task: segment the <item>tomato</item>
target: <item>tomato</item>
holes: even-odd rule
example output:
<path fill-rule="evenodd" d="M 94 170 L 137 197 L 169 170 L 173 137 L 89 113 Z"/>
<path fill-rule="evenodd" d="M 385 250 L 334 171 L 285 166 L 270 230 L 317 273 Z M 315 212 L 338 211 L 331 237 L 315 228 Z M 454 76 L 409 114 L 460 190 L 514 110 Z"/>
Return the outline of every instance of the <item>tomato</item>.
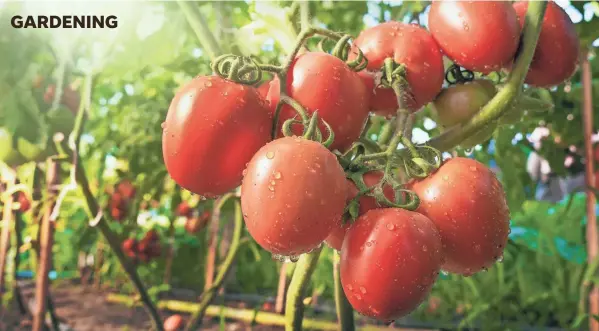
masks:
<path fill-rule="evenodd" d="M 177 331 L 183 328 L 184 324 L 183 318 L 180 315 L 176 314 L 167 318 L 164 323 L 163 328 L 167 331 Z"/>
<path fill-rule="evenodd" d="M 440 236 L 432 221 L 422 214 L 398 208 L 387 208 L 370 210 L 359 218 L 349 229 L 344 240 L 341 252 L 340 275 L 343 289 L 353 308 L 361 314 L 381 320 L 394 320 L 406 315 L 415 309 L 425 300 L 438 276 L 443 259 L 442 245 Z"/>
<path fill-rule="evenodd" d="M 416 111 L 431 101 L 440 92 L 444 79 L 444 67 L 441 53 L 436 43 L 430 34 L 424 29 L 416 25 L 397 22 L 386 22 L 360 32 L 353 44 L 359 48 L 368 60 L 367 70 L 379 71 L 383 66 L 385 59 L 391 57 L 398 64 L 403 64 L 406 69 L 406 79 L 410 87 L 405 95 L 405 107 L 411 111 Z M 396 113 L 398 106 L 394 92 L 390 89 L 379 88 L 370 104 L 371 110 L 380 115 L 392 115 Z M 350 54 L 350 59 L 355 59 L 357 51 L 353 50 Z"/>
<path fill-rule="evenodd" d="M 369 107 L 375 114 L 389 118 L 396 115 L 398 106 L 397 100 L 394 90 L 387 88 L 375 88 L 376 74 L 368 70 L 363 70 L 358 73 L 363 82 L 370 92 L 371 93 Z"/>
<path fill-rule="evenodd" d="M 462 84 L 456 84 L 444 89 L 438 96 L 433 103 L 433 108 L 437 115 L 439 123 L 443 127 L 448 128 L 466 122 L 486 105 L 488 101 L 492 99 L 496 91 L 494 85 L 489 80 L 480 79 Z M 493 135 L 498 123 L 493 123 L 480 130 L 463 141 L 460 145 L 465 148 L 471 148 L 488 140 Z"/>
<path fill-rule="evenodd" d="M 266 99 L 267 96 L 269 91 L 272 80 L 270 80 L 261 84 L 257 89 L 258 93 L 262 96 L 262 98 Z"/>
<path fill-rule="evenodd" d="M 194 234 L 204 229 L 207 224 L 209 220 L 209 217 L 193 217 L 187 219 L 185 225 L 185 230 L 190 234 Z"/>
<path fill-rule="evenodd" d="M 117 186 L 117 192 L 119 192 L 124 198 L 128 200 L 134 198 L 136 191 L 135 187 L 130 180 L 125 179 L 120 182 Z"/>
<path fill-rule="evenodd" d="M 179 90 L 172 101 L 164 124 L 162 143 L 164 160 L 169 174 L 180 186 L 202 196 L 213 197 L 224 193 L 238 186 L 241 182 L 243 169 L 254 153 L 269 141 L 272 124 L 271 115 L 265 103 L 255 88 L 235 83 L 216 76 L 204 76 L 196 78 Z"/>
<path fill-rule="evenodd" d="M 578 63 L 579 51 L 580 46 L 576 30 L 574 25 L 567 13 L 559 6 L 555 3 L 550 1 L 547 6 L 535 52 L 526 77 L 524 82 L 532 86 L 541 87 L 550 87 L 560 84 L 572 76 L 576 69 Z M 513 6 L 518 16 L 520 24 L 523 26 L 528 5 L 528 2 L 516 2 Z"/>
<path fill-rule="evenodd" d="M 510 213 L 506 202 L 504 190 L 493 172 L 476 160 L 457 157 L 448 160 L 435 172 L 427 178 L 409 183 L 408 188 L 414 191 L 419 197 L 421 201 L 418 211 L 429 217 L 435 224 L 440 231 L 446 256 L 446 261 L 442 268 L 449 272 L 465 275 L 470 275 L 493 265 L 502 255 L 508 239 Z"/>
<path fill-rule="evenodd" d="M 285 137 L 271 142 L 258 151 L 249 163 L 241 188 L 241 205 L 248 231 L 258 244 L 271 253 L 288 256 L 296 256 L 309 251 L 320 245 L 333 229 L 340 224 L 345 205 L 347 188 L 345 175 L 334 154 L 318 143 L 297 137 Z"/>
<path fill-rule="evenodd" d="M 149 260 L 151 258 L 159 257 L 161 254 L 161 248 L 158 234 L 155 230 L 151 230 L 146 232 L 145 236 L 139 242 L 137 247 L 139 254 L 148 258 L 145 260 Z"/>
<path fill-rule="evenodd" d="M 190 217 L 192 213 L 192 209 L 187 202 L 182 202 L 177 206 L 175 214 L 178 216 L 181 216 Z"/>
<path fill-rule="evenodd" d="M 358 139 L 368 116 L 368 110 L 369 94 L 358 74 L 351 70 L 342 60 L 329 54 L 320 52 L 308 52 L 296 58 L 291 66 L 287 79 L 287 94 L 304 106 L 309 114 L 317 110 L 320 117 L 330 125 L 334 132 L 335 138 L 330 150 L 338 149 L 344 151 Z M 279 81 L 276 77 L 270 87 L 267 99 L 270 103 L 273 114 L 280 97 Z M 285 120 L 296 117 L 297 113 L 290 106 L 284 105 L 281 111 L 278 123 L 279 136 L 283 136 L 280 130 Z M 302 134 L 302 125 L 295 125 L 292 130 L 297 136 Z M 327 131 L 322 121 L 319 126 L 323 136 L 327 137 Z"/>
<path fill-rule="evenodd" d="M 127 256 L 131 258 L 135 258 L 137 253 L 137 242 L 135 239 L 129 238 L 122 242 L 122 249 L 126 256 Z"/>
<path fill-rule="evenodd" d="M 31 207 L 31 202 L 23 192 L 19 192 L 18 194 L 17 201 L 19 202 L 20 206 L 19 211 L 25 213 L 23 212 L 27 212 Z"/>
<path fill-rule="evenodd" d="M 505 65 L 511 62 L 518 49 L 521 32 L 516 14 L 510 2 L 498 1 L 453 1 L 433 1 L 428 15 L 429 29 L 445 55 L 461 66 L 469 70 L 481 72 L 486 74 L 499 70 Z"/>

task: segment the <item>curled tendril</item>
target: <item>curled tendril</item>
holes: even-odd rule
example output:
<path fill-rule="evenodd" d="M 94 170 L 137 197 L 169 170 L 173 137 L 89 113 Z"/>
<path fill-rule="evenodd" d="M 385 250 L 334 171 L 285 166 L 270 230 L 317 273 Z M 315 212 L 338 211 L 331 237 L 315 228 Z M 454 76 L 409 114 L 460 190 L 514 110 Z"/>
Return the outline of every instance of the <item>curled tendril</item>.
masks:
<path fill-rule="evenodd" d="M 318 42 L 317 47 L 322 52 L 328 53 L 324 44 L 328 41 L 336 41 L 335 45 L 330 52 L 330 54 L 344 61 L 352 70 L 357 72 L 362 70 L 366 68 L 368 64 L 368 61 L 361 50 L 357 47 L 353 46 L 350 41 L 353 37 L 347 34 L 342 36 L 338 39 L 333 39 L 329 37 L 325 36 Z M 356 58 L 350 61 L 349 56 L 350 52 L 356 55 Z"/>
<path fill-rule="evenodd" d="M 404 159 L 404 164 L 406 172 L 409 177 L 413 177 L 422 178 L 426 177 L 441 166 L 442 160 L 442 156 L 440 151 L 430 146 L 425 145 L 417 148 L 420 152 L 414 153 L 411 148 L 417 149 L 413 146 L 407 147 L 409 148 L 413 157 Z M 426 151 L 423 154 L 422 151 Z"/>
<path fill-rule="evenodd" d="M 473 72 L 459 66 L 455 64 L 452 64 L 445 74 L 445 80 L 450 84 L 455 84 L 464 83 L 470 81 L 472 81 L 475 77 Z"/>
<path fill-rule="evenodd" d="M 249 57 L 244 57 L 231 54 L 226 54 L 220 56 L 213 61 L 211 66 L 213 71 L 219 76 L 237 83 L 248 85 L 253 85 L 261 81 L 262 77 L 262 70 L 257 62 L 253 59 Z"/>
<path fill-rule="evenodd" d="M 322 122 L 326 129 L 327 133 L 327 138 L 323 143 L 323 135 L 320 129 L 318 123 L 319 119 L 317 111 L 308 120 L 302 121 L 298 120 L 295 118 L 289 119 L 284 122 L 282 128 L 283 135 L 287 137 L 294 136 L 292 125 L 299 124 L 303 126 L 303 132 L 302 134 L 303 138 L 316 141 L 322 144 L 328 148 L 333 143 L 334 139 L 334 132 L 329 124 L 325 121 L 321 119 Z"/>

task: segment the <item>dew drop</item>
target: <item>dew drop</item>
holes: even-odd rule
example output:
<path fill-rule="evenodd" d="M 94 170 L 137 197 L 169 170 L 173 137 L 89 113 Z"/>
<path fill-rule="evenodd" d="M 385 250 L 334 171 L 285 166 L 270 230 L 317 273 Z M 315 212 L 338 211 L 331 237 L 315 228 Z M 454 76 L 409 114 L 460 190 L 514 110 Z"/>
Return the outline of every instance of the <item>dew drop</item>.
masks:
<path fill-rule="evenodd" d="M 364 294 L 368 293 L 367 292 L 365 288 L 363 287 L 361 287 L 359 288 L 361 293 Z"/>
<path fill-rule="evenodd" d="M 271 180 L 270 183 L 272 186 L 276 185 L 276 184 L 275 180 Z"/>
<path fill-rule="evenodd" d="M 351 292 L 353 290 L 353 286 L 350 284 L 349 286 L 348 284 L 348 288 Z"/>
<path fill-rule="evenodd" d="M 422 248 L 422 249 L 425 253 L 428 249 L 426 245 L 423 245 Z"/>
<path fill-rule="evenodd" d="M 386 226 L 387 229 L 391 231 L 393 231 L 395 228 L 396 227 L 392 224 L 390 223 L 389 222 Z"/>
<path fill-rule="evenodd" d="M 281 172 L 278 171 L 274 173 L 274 178 L 277 179 L 281 179 L 282 175 L 281 176 Z"/>
<path fill-rule="evenodd" d="M 161 128 L 164 129 L 166 126 L 166 122 L 162 122 L 161 124 Z"/>
<path fill-rule="evenodd" d="M 448 276 L 449 274 L 447 271 L 441 270 L 441 274 L 445 276 Z"/>
<path fill-rule="evenodd" d="M 362 297 L 358 294 L 356 294 L 355 297 L 358 301 L 361 301 L 362 299 Z"/>
<path fill-rule="evenodd" d="M 266 157 L 269 159 L 273 159 L 274 157 L 274 152 L 270 151 L 266 153 Z"/>
<path fill-rule="evenodd" d="M 268 189 L 272 192 L 274 192 L 274 187 L 272 186 L 268 186 Z"/>
<path fill-rule="evenodd" d="M 504 258 L 503 254 L 502 256 L 499 256 L 496 261 L 500 263 L 502 263 L 504 259 Z"/>

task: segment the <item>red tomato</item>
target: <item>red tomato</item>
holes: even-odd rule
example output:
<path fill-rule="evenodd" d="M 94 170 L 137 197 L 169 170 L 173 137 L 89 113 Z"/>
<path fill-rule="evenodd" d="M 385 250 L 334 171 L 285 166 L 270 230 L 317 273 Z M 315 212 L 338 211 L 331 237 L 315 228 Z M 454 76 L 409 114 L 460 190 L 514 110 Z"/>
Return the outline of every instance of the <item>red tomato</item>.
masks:
<path fill-rule="evenodd" d="M 177 331 L 182 329 L 184 325 L 184 323 L 183 319 L 180 315 L 176 314 L 171 316 L 166 319 L 163 325 L 163 328 L 167 331 Z"/>
<path fill-rule="evenodd" d="M 382 68 L 385 59 L 391 57 L 396 63 L 406 65 L 406 79 L 410 86 L 409 90 L 405 94 L 405 107 L 411 111 L 416 111 L 431 101 L 440 92 L 444 79 L 444 67 L 441 53 L 436 43 L 430 34 L 424 29 L 416 25 L 397 22 L 386 22 L 365 30 L 354 40 L 354 45 L 360 48 L 368 60 L 368 69 L 372 71 L 378 71 Z M 380 115 L 391 115 L 396 113 L 398 106 L 394 92 L 390 89 L 376 89 L 376 95 L 370 103 L 371 110 Z M 357 54 L 354 50 L 350 55 L 350 59 L 354 59 Z M 384 108 L 377 108 L 381 106 L 389 106 Z"/>
<path fill-rule="evenodd" d="M 122 249 L 124 253 L 124 254 L 131 258 L 135 258 L 136 257 L 137 247 L 137 242 L 135 239 L 129 238 L 122 242 Z"/>
<path fill-rule="evenodd" d="M 28 211 L 31 207 L 31 202 L 23 192 L 19 192 L 18 195 L 17 201 L 19 202 L 20 206 L 19 211 L 24 213 Z"/>
<path fill-rule="evenodd" d="M 297 255 L 308 252 L 320 245 L 333 229 L 340 224 L 345 205 L 347 187 L 345 175 L 335 156 L 322 145 L 316 142 L 297 137 L 284 137 L 268 144 L 258 151 L 249 164 L 241 188 L 241 205 L 248 231 L 258 244 L 271 253 L 282 255 Z"/>
<path fill-rule="evenodd" d="M 320 117 L 332 127 L 335 137 L 331 150 L 338 149 L 344 151 L 358 139 L 367 119 L 368 111 L 369 94 L 358 74 L 351 70 L 342 60 L 329 54 L 320 52 L 308 52 L 296 58 L 292 65 L 287 78 L 287 93 L 302 105 L 310 115 L 316 109 Z M 270 87 L 267 99 L 270 103 L 273 114 L 280 97 L 279 81 L 276 77 Z M 280 130 L 285 120 L 296 117 L 297 113 L 290 106 L 284 105 L 281 111 L 278 123 L 279 136 L 283 136 Z M 302 126 L 298 125 L 293 127 L 293 131 L 297 136 L 302 134 Z M 326 129 L 322 122 L 319 126 L 322 133 L 326 137 Z"/>
<path fill-rule="evenodd" d="M 518 48 L 520 36 L 520 28 L 518 24 L 516 13 L 509 2 L 499 1 L 453 1 L 433 1 L 428 17 L 430 31 L 444 53 L 452 60 L 461 66 L 467 69 L 484 73 L 488 73 L 499 70 L 513 59 Z"/>
<path fill-rule="evenodd" d="M 535 52 L 526 77 L 525 83 L 538 87 L 550 87 L 560 84 L 572 76 L 576 69 L 578 63 L 579 49 L 580 45 L 575 27 L 568 15 L 563 9 L 553 2 L 549 2 L 547 6 Z M 518 16 L 521 25 L 523 25 L 526 12 L 528 8 L 528 2 L 517 2 L 513 6 Z"/>
<path fill-rule="evenodd" d="M 341 252 L 340 275 L 343 289 L 353 308 L 361 314 L 381 320 L 394 320 L 406 315 L 415 309 L 425 300 L 438 276 L 443 257 L 441 239 L 438 231 L 430 219 L 421 214 L 398 208 L 370 210 L 359 218 L 349 229 L 344 240 Z"/>
<path fill-rule="evenodd" d="M 128 180 L 122 180 L 117 186 L 117 191 L 126 199 L 131 199 L 135 196 L 136 190 L 134 185 Z"/>
<path fill-rule="evenodd" d="M 190 217 L 192 213 L 192 209 L 191 208 L 187 202 L 181 202 L 177 207 L 175 215 L 180 216 Z"/>
<path fill-rule="evenodd" d="M 241 182 L 243 169 L 254 153 L 270 140 L 270 132 L 272 125 L 271 115 L 264 101 L 254 88 L 223 79 L 217 76 L 202 76 L 191 81 L 178 92 L 171 103 L 166 120 L 163 125 L 163 155 L 168 172 L 179 185 L 197 194 L 212 197 L 222 194 L 238 186 Z"/>
<path fill-rule="evenodd" d="M 344 225 L 334 228 L 325 241 L 329 246 L 337 250 L 341 250 L 343 239 L 351 223 L 348 222 Z M 377 208 L 381 208 L 374 197 L 366 196 L 362 196 L 359 200 L 359 217 L 368 211 Z M 383 177 L 384 173 L 380 171 L 371 171 L 363 174 L 363 179 L 366 186 L 370 188 L 378 184 Z M 356 197 L 358 193 L 358 189 L 352 181 L 348 179 L 347 182 L 348 189 L 347 198 L 347 202 L 348 202 Z M 390 201 L 394 201 L 395 193 L 392 187 L 386 184 L 383 189 L 384 194 Z"/>
<path fill-rule="evenodd" d="M 261 84 L 257 89 L 258 92 L 262 98 L 266 99 L 267 96 L 269 91 L 272 80 L 270 80 Z"/>
<path fill-rule="evenodd" d="M 493 265 L 502 255 L 508 239 L 510 213 L 506 202 L 504 190 L 493 172 L 481 163 L 473 159 L 456 157 L 447 161 L 432 175 L 422 180 L 410 182 L 408 187 L 418 195 L 421 201 L 417 211 L 429 217 L 439 229 L 443 242 L 446 259 L 443 270 L 457 274 L 470 275 Z"/>

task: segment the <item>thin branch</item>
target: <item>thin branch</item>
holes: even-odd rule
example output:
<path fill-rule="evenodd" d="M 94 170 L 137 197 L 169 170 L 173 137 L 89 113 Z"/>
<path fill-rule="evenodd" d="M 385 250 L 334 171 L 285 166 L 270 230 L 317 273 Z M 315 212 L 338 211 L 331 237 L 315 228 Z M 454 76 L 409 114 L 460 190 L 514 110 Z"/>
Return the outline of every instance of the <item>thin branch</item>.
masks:
<path fill-rule="evenodd" d="M 192 29 L 196 35 L 203 48 L 211 59 L 214 59 L 223 53 L 223 52 L 216 39 L 212 33 L 209 27 L 206 19 L 199 10 L 196 2 L 190 2 L 178 0 L 178 3 Z"/>

